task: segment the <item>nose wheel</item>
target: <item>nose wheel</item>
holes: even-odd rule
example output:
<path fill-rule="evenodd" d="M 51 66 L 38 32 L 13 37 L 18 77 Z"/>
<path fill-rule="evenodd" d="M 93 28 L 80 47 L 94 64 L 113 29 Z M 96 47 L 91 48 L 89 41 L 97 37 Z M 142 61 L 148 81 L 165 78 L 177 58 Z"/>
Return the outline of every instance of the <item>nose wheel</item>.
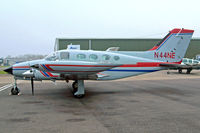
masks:
<path fill-rule="evenodd" d="M 17 81 L 15 77 L 14 79 L 14 86 L 11 90 L 11 95 L 19 95 L 20 91 L 18 87 L 17 86 Z"/>
<path fill-rule="evenodd" d="M 11 90 L 11 95 L 18 95 L 20 91 L 18 87 L 13 87 Z"/>
<path fill-rule="evenodd" d="M 83 98 L 85 95 L 84 85 L 84 81 L 82 80 L 76 80 L 75 83 L 74 81 L 72 85 L 73 91 L 72 90 L 74 97 L 79 98 Z"/>

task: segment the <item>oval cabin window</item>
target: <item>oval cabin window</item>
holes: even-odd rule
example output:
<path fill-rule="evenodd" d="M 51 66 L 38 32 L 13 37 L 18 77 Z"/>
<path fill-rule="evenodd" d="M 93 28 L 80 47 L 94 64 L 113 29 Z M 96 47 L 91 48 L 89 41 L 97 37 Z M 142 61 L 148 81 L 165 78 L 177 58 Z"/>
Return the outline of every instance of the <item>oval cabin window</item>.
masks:
<path fill-rule="evenodd" d="M 78 54 L 77 57 L 78 59 L 82 59 L 81 60 L 86 58 L 86 55 L 84 54 Z"/>
<path fill-rule="evenodd" d="M 98 56 L 94 54 L 91 54 L 89 57 L 90 60 L 97 60 L 98 58 Z"/>
<path fill-rule="evenodd" d="M 120 59 L 120 57 L 118 56 L 114 56 L 114 60 L 116 60 L 116 61 Z"/>

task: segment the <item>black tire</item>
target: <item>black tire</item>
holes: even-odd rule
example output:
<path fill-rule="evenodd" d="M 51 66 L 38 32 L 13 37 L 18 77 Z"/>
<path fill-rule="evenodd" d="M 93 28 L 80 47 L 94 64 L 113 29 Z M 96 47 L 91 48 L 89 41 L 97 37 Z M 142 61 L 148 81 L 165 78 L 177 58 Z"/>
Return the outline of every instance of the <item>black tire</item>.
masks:
<path fill-rule="evenodd" d="M 11 94 L 14 95 L 18 95 L 20 91 L 19 90 L 17 87 L 11 89 Z"/>
<path fill-rule="evenodd" d="M 74 95 L 75 98 L 79 98 L 80 99 L 84 97 L 86 95 L 83 94 L 79 94 L 81 95 Z"/>
<path fill-rule="evenodd" d="M 73 82 L 72 86 L 73 88 L 73 94 L 77 92 L 78 88 L 78 82 Z"/>
<path fill-rule="evenodd" d="M 182 73 L 182 69 L 178 69 L 178 72 L 181 73 Z"/>
<path fill-rule="evenodd" d="M 192 70 L 191 69 L 187 69 L 187 72 L 185 73 L 190 74 Z"/>
<path fill-rule="evenodd" d="M 168 72 L 167 70 L 167 74 L 170 74 L 169 70 Z"/>

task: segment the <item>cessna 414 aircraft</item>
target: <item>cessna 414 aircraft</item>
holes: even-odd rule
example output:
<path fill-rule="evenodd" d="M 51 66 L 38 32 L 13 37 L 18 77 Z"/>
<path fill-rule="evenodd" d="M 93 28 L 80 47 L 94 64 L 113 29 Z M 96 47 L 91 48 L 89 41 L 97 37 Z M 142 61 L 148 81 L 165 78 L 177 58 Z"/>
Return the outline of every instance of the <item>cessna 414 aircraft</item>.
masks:
<path fill-rule="evenodd" d="M 194 31 L 185 29 L 173 29 L 163 38 L 164 39 L 151 49 L 147 51 L 141 51 L 137 52 L 131 51 L 113 51 L 111 48 L 106 51 L 80 50 L 63 50 L 57 51 L 51 54 L 45 58 L 41 60 L 28 61 L 26 62 L 16 64 L 11 67 L 4 70 L 9 73 L 14 75 L 15 81 L 14 87 L 11 90 L 11 94 L 16 95 L 21 91 L 17 88 L 16 79 L 27 79 L 31 80 L 32 89 L 32 93 L 34 96 L 34 91 L 33 80 L 64 80 L 68 81 L 70 80 L 74 80 L 72 85 L 74 97 L 80 98 L 85 95 L 84 80 L 113 80 L 153 72 L 173 67 L 180 64 L 185 54 L 190 42 L 192 35 Z"/>

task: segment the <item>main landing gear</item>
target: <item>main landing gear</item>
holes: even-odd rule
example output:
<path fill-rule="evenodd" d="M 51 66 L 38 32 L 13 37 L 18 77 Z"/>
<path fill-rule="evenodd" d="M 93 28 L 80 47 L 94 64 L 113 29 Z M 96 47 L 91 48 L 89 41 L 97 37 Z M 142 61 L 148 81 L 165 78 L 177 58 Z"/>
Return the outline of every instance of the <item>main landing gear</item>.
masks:
<path fill-rule="evenodd" d="M 182 72 L 182 69 L 178 69 L 178 71 L 181 75 Z"/>
<path fill-rule="evenodd" d="M 79 98 L 83 98 L 85 94 L 84 84 L 84 80 L 75 80 L 72 85 L 73 91 L 72 90 L 74 97 Z"/>
<path fill-rule="evenodd" d="M 14 95 L 19 95 L 20 93 L 20 91 L 18 87 L 17 86 L 17 80 L 18 79 L 14 78 L 14 85 L 12 89 L 11 88 L 11 93 L 9 94 Z"/>
<path fill-rule="evenodd" d="M 192 70 L 193 69 L 187 69 L 187 70 L 186 74 L 190 74 Z"/>
<path fill-rule="evenodd" d="M 186 74 L 190 74 L 192 70 L 192 68 L 187 68 Z M 182 69 L 180 68 L 179 67 L 178 71 L 181 75 L 182 72 Z"/>

